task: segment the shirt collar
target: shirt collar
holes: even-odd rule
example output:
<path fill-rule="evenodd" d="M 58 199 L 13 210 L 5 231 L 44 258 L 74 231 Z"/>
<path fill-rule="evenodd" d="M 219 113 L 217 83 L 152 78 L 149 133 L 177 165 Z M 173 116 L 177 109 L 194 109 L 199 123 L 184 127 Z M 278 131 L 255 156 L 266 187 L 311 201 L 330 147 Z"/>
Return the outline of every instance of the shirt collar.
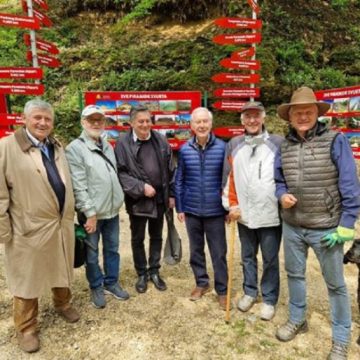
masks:
<path fill-rule="evenodd" d="M 208 144 L 210 140 L 210 134 L 209 134 L 206 142 L 204 146 L 200 145 L 196 136 L 195 137 L 195 142 L 199 148 L 205 149 Z"/>
<path fill-rule="evenodd" d="M 25 130 L 27 134 L 27 135 L 30 140 L 34 145 L 34 146 L 38 147 L 44 145 L 48 145 L 49 141 L 47 137 L 43 142 L 42 142 L 35 138 L 26 127 Z"/>
<path fill-rule="evenodd" d="M 143 140 L 139 139 L 136 134 L 134 130 L 132 130 L 132 135 L 134 142 L 137 142 L 137 140 L 142 141 L 146 141 L 150 139 L 151 137 L 151 131 L 149 134 L 147 138 Z"/>

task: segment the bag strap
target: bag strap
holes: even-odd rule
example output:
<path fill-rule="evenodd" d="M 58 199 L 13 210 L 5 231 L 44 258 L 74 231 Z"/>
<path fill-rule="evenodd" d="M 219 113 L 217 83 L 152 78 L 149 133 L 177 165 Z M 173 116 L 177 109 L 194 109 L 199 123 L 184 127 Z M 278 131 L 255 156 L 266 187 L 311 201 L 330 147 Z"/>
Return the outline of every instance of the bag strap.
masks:
<path fill-rule="evenodd" d="M 115 166 L 113 164 L 109 158 L 99 149 L 100 150 L 95 150 L 96 153 L 101 156 L 104 160 L 110 164 L 113 169 L 114 169 L 115 173 L 117 173 Z M 79 137 L 78 140 L 79 140 L 85 144 L 85 140 Z"/>

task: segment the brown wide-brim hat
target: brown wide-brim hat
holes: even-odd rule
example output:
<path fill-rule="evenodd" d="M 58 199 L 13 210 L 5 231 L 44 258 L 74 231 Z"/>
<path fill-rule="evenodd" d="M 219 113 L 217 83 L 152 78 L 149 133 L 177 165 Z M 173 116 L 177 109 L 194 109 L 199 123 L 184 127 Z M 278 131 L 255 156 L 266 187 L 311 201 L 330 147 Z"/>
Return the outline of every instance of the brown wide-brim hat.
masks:
<path fill-rule="evenodd" d="M 324 115 L 329 109 L 331 105 L 328 103 L 320 101 L 317 101 L 316 97 L 312 89 L 305 87 L 301 87 L 294 91 L 291 98 L 290 103 L 281 104 L 277 109 L 278 114 L 283 120 L 289 121 L 289 110 L 291 106 L 298 105 L 307 105 L 316 104 L 318 108 L 318 116 Z"/>

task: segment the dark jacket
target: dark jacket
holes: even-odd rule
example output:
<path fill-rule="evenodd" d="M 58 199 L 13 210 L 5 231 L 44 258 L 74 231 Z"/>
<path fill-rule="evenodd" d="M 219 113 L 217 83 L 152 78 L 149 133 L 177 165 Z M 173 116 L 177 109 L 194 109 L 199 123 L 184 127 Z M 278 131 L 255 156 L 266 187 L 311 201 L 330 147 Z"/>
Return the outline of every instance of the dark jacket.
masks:
<path fill-rule="evenodd" d="M 225 152 L 225 144 L 222 140 L 218 139 L 212 134 L 204 150 L 200 149 L 196 142 L 195 137 L 191 138 L 180 150 L 178 156 L 178 166 L 175 177 L 175 187 L 176 209 L 178 213 L 189 213 L 198 216 L 205 217 L 220 216 L 225 214 L 225 210 L 222 206 L 222 171 Z"/>
<path fill-rule="evenodd" d="M 124 192 L 125 198 L 126 209 L 129 214 L 139 216 L 145 216 L 153 218 L 157 217 L 156 197 L 149 198 L 144 195 L 144 187 L 145 183 L 150 183 L 148 178 L 137 158 L 138 152 L 141 145 L 134 141 L 132 131 L 120 135 L 115 147 L 115 152 L 118 170 L 118 176 Z M 151 140 L 156 150 L 158 157 L 158 161 L 161 167 L 162 185 L 165 206 L 168 206 L 169 197 L 173 196 L 172 185 L 173 175 L 175 169 L 171 149 L 165 137 L 157 132 L 151 130 Z"/>

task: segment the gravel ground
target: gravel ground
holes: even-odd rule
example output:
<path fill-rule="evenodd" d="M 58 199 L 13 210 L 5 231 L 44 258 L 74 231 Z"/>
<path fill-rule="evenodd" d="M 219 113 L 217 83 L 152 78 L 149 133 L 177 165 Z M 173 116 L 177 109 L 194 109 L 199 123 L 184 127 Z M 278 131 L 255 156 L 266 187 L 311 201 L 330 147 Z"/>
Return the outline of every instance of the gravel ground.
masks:
<path fill-rule="evenodd" d="M 249 313 L 243 314 L 233 307 L 230 324 L 225 323 L 225 312 L 218 307 L 215 292 L 208 293 L 199 302 L 190 302 L 188 297 L 194 284 L 193 276 L 188 264 L 188 242 L 184 225 L 176 224 L 183 241 L 183 261 L 175 266 L 163 265 L 161 273 L 168 283 L 168 290 L 160 293 L 150 283 L 148 292 L 144 294 L 137 294 L 134 287 L 136 277 L 133 267 L 131 254 L 129 225 L 127 215 L 121 210 L 121 285 L 131 293 L 130 300 L 123 302 L 107 296 L 107 307 L 99 311 L 89 304 L 89 293 L 83 268 L 77 269 L 72 289 L 74 296 L 73 302 L 81 314 L 81 320 L 75 324 L 67 324 L 55 314 L 51 304 L 50 292 L 40 299 L 40 313 L 39 320 L 41 347 L 40 351 L 32 355 L 24 354 L 16 345 L 12 320 L 12 300 L 6 286 L 4 267 L 4 247 L 0 246 L 0 360 L 27 359 L 66 360 L 85 359 L 145 359 L 149 360 L 166 359 L 200 360 L 204 359 L 263 359 L 261 360 L 325 359 L 331 346 L 331 334 L 328 310 L 327 293 L 315 255 L 310 251 L 307 270 L 308 280 L 308 317 L 310 332 L 296 337 L 291 343 L 280 343 L 273 337 L 277 327 L 285 321 L 287 316 L 287 289 L 282 250 L 281 255 L 281 294 L 275 318 L 270 322 L 265 322 L 259 319 L 260 303 L 256 304 Z M 346 277 L 352 300 L 353 320 L 353 336 L 349 358 L 351 360 L 359 359 L 360 348 L 355 342 L 359 334 L 359 316 L 356 303 L 357 269 L 354 265 L 346 265 Z M 240 267 L 239 244 L 237 240 L 234 259 L 233 296 L 234 303 L 241 294 L 242 273 Z M 212 270 L 208 269 L 212 279 Z"/>

